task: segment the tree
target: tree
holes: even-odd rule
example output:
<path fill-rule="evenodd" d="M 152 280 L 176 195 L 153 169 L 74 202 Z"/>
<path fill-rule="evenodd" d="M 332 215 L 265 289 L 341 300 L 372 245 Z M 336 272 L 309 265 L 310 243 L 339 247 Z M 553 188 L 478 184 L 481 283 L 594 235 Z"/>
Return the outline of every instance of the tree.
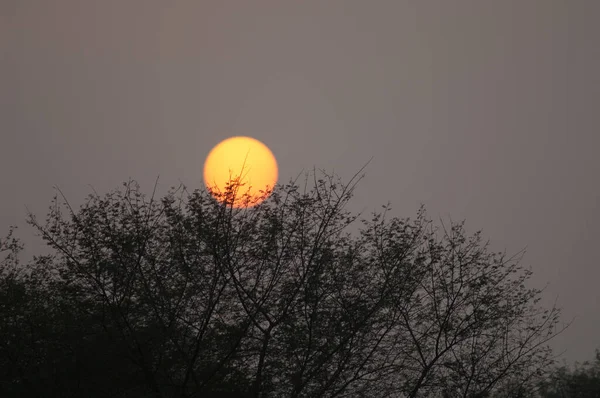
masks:
<path fill-rule="evenodd" d="M 595 356 L 595 360 L 592 362 L 587 361 L 582 364 L 577 364 L 572 370 L 565 366 L 561 366 L 555 369 L 545 380 L 540 383 L 540 394 L 542 398 L 570 398 L 589 397 L 591 398 L 600 397 L 600 350 L 596 350 Z"/>
<path fill-rule="evenodd" d="M 133 180 L 103 197 L 93 193 L 78 211 L 56 196 L 44 224 L 31 215 L 29 220 L 54 252 L 52 256 L 38 257 L 29 265 L 37 283 L 19 279 L 32 307 L 37 296 L 39 311 L 23 313 L 25 306 L 13 305 L 44 336 L 43 343 L 25 340 L 9 344 L 18 352 L 32 352 L 43 369 L 56 369 L 59 361 L 64 372 L 49 378 L 33 372 L 29 361 L 20 376 L 9 376 L 21 396 L 50 388 L 56 396 L 76 396 L 84 391 L 110 388 L 99 395 L 165 397 L 244 396 L 339 397 L 416 396 L 486 397 L 509 380 L 526 383 L 553 361 L 547 343 L 557 332 L 559 309 L 539 309 L 540 291 L 524 286 L 531 273 L 519 265 L 520 258 L 490 252 L 478 233 L 468 237 L 462 222 L 436 228 L 422 207 L 414 220 L 388 217 L 389 207 L 365 220 L 345 209 L 360 177 L 343 184 L 334 176 L 312 174 L 303 187 L 294 182 L 276 188 L 269 199 L 250 208 L 236 209 L 232 204 L 242 188 L 234 181 L 218 202 L 207 191 L 188 192 L 185 187 L 173 188 L 164 198 L 146 197 Z M 68 382 L 65 371 L 79 369 L 77 382 Z M 93 359 L 82 353 L 94 350 Z"/>

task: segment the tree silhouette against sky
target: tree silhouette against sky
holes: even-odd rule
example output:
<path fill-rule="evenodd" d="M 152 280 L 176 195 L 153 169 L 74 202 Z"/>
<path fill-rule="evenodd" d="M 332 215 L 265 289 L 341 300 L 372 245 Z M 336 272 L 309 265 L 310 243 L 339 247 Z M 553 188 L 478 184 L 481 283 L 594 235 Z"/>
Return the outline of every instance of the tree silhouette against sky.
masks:
<path fill-rule="evenodd" d="M 26 265 L 18 264 L 19 242 L 10 236 L 1 242 L 5 257 L 2 263 L 0 347 L 1 388 L 2 396 L 37 396 L 204 397 L 208 396 L 289 397 L 484 397 L 509 385 L 534 386 L 555 357 L 546 343 L 559 332 L 559 309 L 539 307 L 541 291 L 525 287 L 532 272 L 519 264 L 523 253 L 512 256 L 491 252 L 479 232 L 468 236 L 463 223 L 433 224 L 422 207 L 413 220 L 389 217 L 389 206 L 365 219 L 345 209 L 361 176 L 357 174 L 345 185 L 337 177 L 314 171 L 300 184 L 294 182 L 275 188 L 269 199 L 251 208 L 233 208 L 230 201 L 219 202 L 203 189 L 189 192 L 182 185 L 161 198 L 145 196 L 133 180 L 104 196 L 93 193 L 77 211 L 62 196 L 56 196 L 44 223 L 31 214 L 29 220 L 52 250 L 51 255 L 37 256 Z"/>

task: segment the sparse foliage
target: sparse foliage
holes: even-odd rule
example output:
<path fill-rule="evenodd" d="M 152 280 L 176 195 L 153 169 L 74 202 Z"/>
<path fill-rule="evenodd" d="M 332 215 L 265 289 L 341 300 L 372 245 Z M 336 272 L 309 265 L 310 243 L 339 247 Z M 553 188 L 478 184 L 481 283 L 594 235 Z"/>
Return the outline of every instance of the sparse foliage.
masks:
<path fill-rule="evenodd" d="M 47 396 L 198 397 L 214 396 L 291 397 L 485 397 L 509 381 L 527 385 L 553 360 L 547 343 L 557 332 L 559 310 L 538 308 L 541 291 L 525 287 L 531 272 L 519 266 L 520 257 L 490 252 L 478 233 L 468 236 L 462 223 L 436 227 L 421 208 L 414 220 L 388 217 L 388 207 L 364 221 L 346 209 L 359 177 L 344 185 L 335 177 L 315 174 L 302 187 L 295 183 L 276 188 L 269 199 L 248 209 L 231 207 L 240 187 L 233 184 L 220 202 L 204 191 L 188 192 L 181 186 L 160 199 L 144 197 L 135 181 L 103 197 L 94 193 L 78 211 L 56 197 L 44 224 L 31 215 L 30 222 L 54 251 L 52 256 L 38 257 L 29 266 L 30 276 L 12 278 L 13 285 L 3 282 L 1 294 L 8 297 L 0 315 L 14 320 L 2 329 L 3 352 L 10 358 L 2 363 L 2 387 L 10 395 L 33 396 L 42 389 Z"/>

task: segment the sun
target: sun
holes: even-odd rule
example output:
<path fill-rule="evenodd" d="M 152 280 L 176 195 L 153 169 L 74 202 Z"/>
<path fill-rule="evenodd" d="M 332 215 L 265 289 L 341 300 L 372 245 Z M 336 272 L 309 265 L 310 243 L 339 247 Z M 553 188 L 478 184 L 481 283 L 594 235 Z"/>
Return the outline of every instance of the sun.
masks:
<path fill-rule="evenodd" d="M 237 136 L 222 141 L 211 150 L 204 163 L 204 183 L 214 198 L 222 202 L 231 202 L 233 207 L 238 208 L 255 206 L 267 198 L 278 180 L 278 168 L 275 156 L 265 144 L 251 137 Z M 232 184 L 236 188 L 227 195 L 228 186 Z"/>

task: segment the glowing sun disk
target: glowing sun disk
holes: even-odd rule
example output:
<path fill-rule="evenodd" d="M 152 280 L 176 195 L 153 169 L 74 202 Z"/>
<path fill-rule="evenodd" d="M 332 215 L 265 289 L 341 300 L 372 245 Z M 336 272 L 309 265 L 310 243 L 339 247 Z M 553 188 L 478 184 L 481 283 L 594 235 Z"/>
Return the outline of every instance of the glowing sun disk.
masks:
<path fill-rule="evenodd" d="M 204 182 L 207 188 L 217 200 L 223 201 L 227 200 L 224 196 L 229 184 L 234 183 L 239 186 L 232 202 L 233 207 L 251 207 L 263 201 L 276 184 L 278 176 L 278 168 L 276 160 L 273 154 L 266 145 L 256 139 L 249 137 L 237 136 L 222 141 L 211 150 L 204 164 Z M 260 193 L 261 190 L 268 194 Z"/>

